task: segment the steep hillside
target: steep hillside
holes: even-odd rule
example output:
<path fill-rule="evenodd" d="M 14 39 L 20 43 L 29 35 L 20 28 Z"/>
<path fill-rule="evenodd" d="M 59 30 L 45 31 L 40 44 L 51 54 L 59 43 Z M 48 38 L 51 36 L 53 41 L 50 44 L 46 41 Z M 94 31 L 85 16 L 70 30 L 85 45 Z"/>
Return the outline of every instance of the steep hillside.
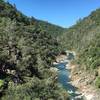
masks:
<path fill-rule="evenodd" d="M 73 26 L 69 29 L 67 29 L 67 31 L 61 36 L 61 40 L 62 44 L 64 47 L 65 48 L 76 51 L 77 55 L 77 64 L 79 64 L 79 69 L 91 72 L 91 74 L 95 73 L 94 74 L 96 78 L 96 80 L 93 80 L 92 83 L 96 83 L 95 84 L 99 89 L 100 87 L 100 9 L 95 10 L 97 11 L 92 12 L 89 16 L 84 18 L 84 19 L 78 21 L 77 24 Z"/>
<path fill-rule="evenodd" d="M 66 29 L 56 25 L 54 25 L 44 21 L 38 20 L 37 22 L 40 27 L 44 30 L 45 30 L 49 33 L 56 37 L 62 35 L 62 34 Z"/>
<path fill-rule="evenodd" d="M 92 39 L 96 37 L 94 36 L 99 33 L 100 29 L 99 31 L 100 21 L 99 22 L 100 18 L 100 9 L 95 10 L 97 11 L 92 12 L 89 16 L 84 18 L 84 19 L 77 21 L 77 24 L 72 26 L 71 28 L 67 29 L 67 31 L 62 35 L 62 39 L 63 43 L 65 41 L 67 48 L 69 47 L 71 49 L 75 49 L 80 50 L 82 49 L 89 44 Z"/>
<path fill-rule="evenodd" d="M 36 27 L 40 27 L 41 29 L 46 31 L 51 34 L 60 35 L 60 32 L 61 34 L 64 30 L 65 29 L 59 26 L 55 25 L 54 25 L 45 21 L 43 21 L 36 19 L 33 17 L 30 18 L 24 15 L 19 11 L 17 10 L 16 5 L 11 5 L 8 3 L 10 5 L 5 4 L 1 5 L 3 4 L 0 4 L 0 10 L 1 8 L 0 14 L 3 18 L 3 16 L 9 17 L 13 20 L 14 19 L 19 22 L 22 23 L 24 22 L 25 25 L 30 25 L 30 24 L 35 26 Z"/>
<path fill-rule="evenodd" d="M 59 32 L 60 27 L 56 26 L 53 30 L 53 26 L 51 24 L 40 21 L 35 20 L 37 19 L 27 17 L 17 10 L 15 6 L 13 7 L 11 4 L 3 2 L 3 0 L 0 0 L 0 100 L 66 100 L 68 96 L 67 95 L 66 91 L 65 91 L 59 86 L 57 82 L 56 73 L 51 71 L 50 68 L 52 66 L 52 62 L 55 57 L 55 56 L 59 50 L 59 45 L 57 41 L 53 35 L 52 37 L 52 33 Z M 49 29 L 49 27 L 52 32 L 47 32 Z"/>

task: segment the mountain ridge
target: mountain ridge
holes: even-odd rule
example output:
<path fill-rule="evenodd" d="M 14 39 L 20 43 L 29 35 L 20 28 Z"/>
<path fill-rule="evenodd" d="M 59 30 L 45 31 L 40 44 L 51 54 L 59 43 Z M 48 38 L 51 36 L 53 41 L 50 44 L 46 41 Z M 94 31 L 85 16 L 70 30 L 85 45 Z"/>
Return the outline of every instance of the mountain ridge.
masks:
<path fill-rule="evenodd" d="M 53 28 L 52 30 L 53 25 L 42 22 L 41 23 L 33 18 L 29 18 L 18 11 L 14 4 L 14 6 L 13 6 L 7 2 L 5 2 L 2 0 L 0 0 L 0 100 L 10 100 L 8 99 L 17 100 L 48 100 L 52 99 L 53 100 L 58 99 L 58 100 L 62 99 L 66 99 L 69 97 L 67 92 L 58 84 L 56 77 L 57 77 L 57 73 L 55 71 L 51 71 L 50 68 L 54 66 L 52 66 L 52 62 L 54 61 L 55 57 L 59 52 L 60 51 L 59 44 L 57 40 L 53 34 L 55 33 L 59 33 L 59 29 L 56 25 L 54 30 Z M 47 30 L 51 27 L 51 32 Z"/>
<path fill-rule="evenodd" d="M 62 47 L 70 50 L 74 50 L 77 54 L 76 64 L 79 66 L 78 69 L 83 72 L 83 71 L 86 72 L 86 71 L 91 74 L 95 73 L 94 74 L 95 80 L 92 80 L 93 87 L 94 86 L 99 88 L 100 84 L 100 79 L 99 81 L 100 73 L 99 69 L 100 63 L 100 34 L 100 8 L 94 11 L 88 16 L 83 19 L 78 21 L 78 23 L 71 27 L 72 28 L 67 29 L 65 33 L 63 33 L 63 34 L 60 38 L 62 43 L 60 43 L 64 46 Z"/>

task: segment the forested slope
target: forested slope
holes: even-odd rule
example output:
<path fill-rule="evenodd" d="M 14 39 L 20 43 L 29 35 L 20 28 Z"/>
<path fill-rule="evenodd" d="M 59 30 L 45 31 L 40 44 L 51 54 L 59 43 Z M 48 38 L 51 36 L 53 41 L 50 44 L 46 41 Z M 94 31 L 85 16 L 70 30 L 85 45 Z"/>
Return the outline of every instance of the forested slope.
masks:
<path fill-rule="evenodd" d="M 40 21 L 37 20 L 33 18 L 28 18 L 28 17 L 24 15 L 16 9 L 15 4 L 14 6 L 10 5 L 12 4 L 6 3 L 2 0 L 0 0 L 0 100 L 66 100 L 67 98 L 67 93 L 58 85 L 56 77 L 56 74 L 50 70 L 50 67 L 52 67 L 52 61 L 54 60 L 55 56 L 59 51 L 59 44 L 53 34 L 53 33 L 58 32 L 55 34 L 58 34 L 60 30 L 64 29 L 57 26 L 54 27 L 54 25 Z M 49 27 L 51 31 L 50 33 L 49 31 Z"/>
<path fill-rule="evenodd" d="M 71 28 L 67 29 L 67 30 L 61 37 L 61 41 L 64 49 L 65 48 L 71 50 L 72 50 L 76 51 L 77 55 L 77 64 L 79 64 L 79 68 L 86 71 L 86 70 L 90 72 L 92 71 L 91 75 L 92 74 L 95 73 L 96 77 L 96 83 L 94 79 L 93 82 L 95 82 L 96 86 L 100 88 L 100 9 L 96 9 L 98 10 L 92 12 L 89 16 L 84 18 L 84 19 L 78 21 L 77 24 L 72 26 Z"/>

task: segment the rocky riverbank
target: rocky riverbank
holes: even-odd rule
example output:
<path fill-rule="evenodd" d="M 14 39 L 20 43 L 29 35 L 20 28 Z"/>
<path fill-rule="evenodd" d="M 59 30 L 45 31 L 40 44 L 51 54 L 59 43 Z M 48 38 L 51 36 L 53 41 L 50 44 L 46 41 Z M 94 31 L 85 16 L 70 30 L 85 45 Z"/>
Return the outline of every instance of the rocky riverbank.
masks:
<path fill-rule="evenodd" d="M 82 94 L 85 98 L 83 99 L 88 100 L 100 100 L 100 91 L 96 89 L 93 85 L 94 84 L 90 84 L 94 82 L 92 81 L 96 79 L 95 78 L 94 74 L 90 74 L 89 72 L 86 72 L 82 70 L 78 70 L 80 69 L 78 67 L 80 66 L 74 65 L 69 64 L 71 65 L 69 66 L 71 70 L 71 78 L 72 82 L 71 80 L 72 85 L 78 88 L 78 89 Z"/>
<path fill-rule="evenodd" d="M 69 63 L 66 64 L 66 69 L 70 69 L 71 73 L 70 78 L 71 78 L 71 82 L 70 83 L 77 88 L 78 88 L 78 91 L 75 91 L 81 93 L 82 94 L 81 97 L 83 96 L 84 98 L 84 100 L 100 100 L 100 91 L 95 88 L 92 83 L 94 82 L 92 81 L 96 79 L 95 78 L 94 74 L 92 74 L 88 72 L 86 72 L 80 69 L 79 66 L 74 64 L 73 66 L 71 63 L 71 61 L 70 61 L 68 62 L 68 58 L 68 54 L 66 55 L 60 55 L 56 57 L 56 62 L 54 62 L 55 64 L 63 62 L 67 62 Z M 75 56 L 75 51 L 74 54 Z M 76 98 L 75 100 L 77 100 Z"/>

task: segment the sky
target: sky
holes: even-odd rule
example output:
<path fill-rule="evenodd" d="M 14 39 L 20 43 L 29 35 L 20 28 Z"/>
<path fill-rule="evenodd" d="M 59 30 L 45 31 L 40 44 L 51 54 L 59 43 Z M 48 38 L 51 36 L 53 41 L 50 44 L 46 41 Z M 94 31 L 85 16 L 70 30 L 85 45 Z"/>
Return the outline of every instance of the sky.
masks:
<path fill-rule="evenodd" d="M 17 9 L 19 10 L 26 15 L 30 17 L 31 16 L 32 16 L 38 19 L 50 22 L 51 23 L 64 27 L 66 27 L 66 28 L 71 26 L 75 24 L 77 20 L 80 20 L 78 19 L 83 18 L 89 15 L 91 12 L 92 11 L 97 10 L 95 9 L 100 8 L 100 0 L 8 0 L 10 3 L 15 4 L 16 4 Z"/>

